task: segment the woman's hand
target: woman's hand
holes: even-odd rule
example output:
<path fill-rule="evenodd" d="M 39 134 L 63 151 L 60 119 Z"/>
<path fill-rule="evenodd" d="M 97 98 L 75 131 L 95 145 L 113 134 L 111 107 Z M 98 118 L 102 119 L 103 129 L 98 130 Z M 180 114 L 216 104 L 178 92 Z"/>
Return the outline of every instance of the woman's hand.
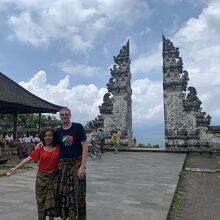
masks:
<path fill-rule="evenodd" d="M 11 168 L 7 174 L 9 176 L 13 174 L 14 172 L 15 174 L 16 169 L 15 168 Z"/>
<path fill-rule="evenodd" d="M 35 146 L 34 150 L 37 150 L 43 147 L 43 143 L 41 142 L 40 142 Z"/>

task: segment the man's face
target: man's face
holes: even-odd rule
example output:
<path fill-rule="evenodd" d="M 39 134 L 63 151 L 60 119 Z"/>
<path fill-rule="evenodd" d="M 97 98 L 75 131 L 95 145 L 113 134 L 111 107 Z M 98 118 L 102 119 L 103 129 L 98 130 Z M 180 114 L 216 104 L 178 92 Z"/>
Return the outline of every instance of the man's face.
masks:
<path fill-rule="evenodd" d="M 70 122 L 70 118 L 71 116 L 69 111 L 67 110 L 61 110 L 60 113 L 60 117 L 62 125 L 63 123 L 66 124 Z"/>

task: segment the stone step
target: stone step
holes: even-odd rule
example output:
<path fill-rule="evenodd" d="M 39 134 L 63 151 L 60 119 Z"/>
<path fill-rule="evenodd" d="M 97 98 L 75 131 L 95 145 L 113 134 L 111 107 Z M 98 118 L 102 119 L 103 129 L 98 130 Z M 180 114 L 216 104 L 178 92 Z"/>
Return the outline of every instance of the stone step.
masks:
<path fill-rule="evenodd" d="M 1 149 L 1 156 L 4 156 L 17 155 L 18 151 L 17 148 L 12 148 L 7 146 Z"/>

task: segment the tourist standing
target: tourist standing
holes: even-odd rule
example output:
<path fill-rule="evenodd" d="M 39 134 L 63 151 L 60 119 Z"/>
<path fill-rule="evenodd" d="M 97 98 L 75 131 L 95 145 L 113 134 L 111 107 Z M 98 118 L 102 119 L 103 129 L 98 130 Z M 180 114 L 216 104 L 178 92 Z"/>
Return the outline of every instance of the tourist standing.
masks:
<path fill-rule="evenodd" d="M 99 131 L 100 146 L 100 150 L 102 154 L 104 153 L 104 149 L 105 141 L 106 137 L 108 136 L 106 131 L 100 128 Z"/>
<path fill-rule="evenodd" d="M 40 138 L 38 133 L 35 133 L 33 139 L 33 141 L 32 141 L 34 145 L 34 149 L 36 145 L 37 147 L 37 144 L 41 142 Z"/>
<path fill-rule="evenodd" d="M 120 135 L 118 131 L 116 130 L 115 130 L 112 135 L 110 143 L 111 142 L 113 145 L 114 153 L 117 154 L 118 153 L 118 149 L 120 144 Z"/>
<path fill-rule="evenodd" d="M 32 143 L 33 137 L 30 133 L 28 133 L 24 135 L 24 145 L 27 155 L 28 155 L 33 151 L 34 147 Z"/>
<path fill-rule="evenodd" d="M 56 139 L 56 135 L 54 129 L 47 129 L 43 134 L 43 147 L 35 150 L 26 158 L 20 162 L 17 166 L 9 170 L 9 175 L 13 174 L 16 170 L 20 168 L 32 160 L 37 163 L 39 161 L 39 167 L 36 178 L 36 197 L 38 209 L 38 220 L 45 220 L 47 215 L 49 216 L 49 220 L 53 220 L 54 218 L 59 216 L 59 210 L 58 203 L 59 205 L 58 194 L 58 166 L 60 153 L 60 149 L 59 145 L 56 145 L 57 140 Z"/>
<path fill-rule="evenodd" d="M 61 127 L 57 129 L 56 133 L 58 137 L 58 141 L 60 145 L 60 187 L 59 191 L 61 211 L 61 219 L 64 220 L 68 219 L 71 220 L 86 220 L 86 164 L 88 149 L 88 145 L 85 132 L 83 127 L 80 123 L 71 122 L 71 112 L 69 108 L 64 108 L 60 110 Z"/>
<path fill-rule="evenodd" d="M 92 131 L 90 135 L 91 139 L 91 144 L 94 145 L 99 144 L 100 143 L 100 139 L 99 135 L 100 133 L 98 129 L 98 127 L 94 127 L 93 126 Z"/>
<path fill-rule="evenodd" d="M 21 132 L 19 135 L 18 142 L 18 154 L 20 158 L 21 159 L 26 158 L 28 155 L 25 148 L 24 143 L 24 136 Z"/>

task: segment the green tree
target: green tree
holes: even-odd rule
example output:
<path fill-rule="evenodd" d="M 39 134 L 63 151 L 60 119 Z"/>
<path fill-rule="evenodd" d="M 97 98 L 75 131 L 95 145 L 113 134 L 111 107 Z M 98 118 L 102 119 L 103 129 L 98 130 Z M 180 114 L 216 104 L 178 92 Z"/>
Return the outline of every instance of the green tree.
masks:
<path fill-rule="evenodd" d="M 18 126 L 24 128 L 36 128 L 38 127 L 39 119 L 39 115 L 37 114 L 19 114 L 18 117 Z M 42 115 L 41 118 L 41 125 L 47 127 L 56 127 L 60 125 L 60 120 L 56 119 L 56 117 L 54 116 L 46 115 Z M 13 126 L 13 115 L 11 114 L 0 114 L 0 126 L 3 128 L 9 128 Z"/>

